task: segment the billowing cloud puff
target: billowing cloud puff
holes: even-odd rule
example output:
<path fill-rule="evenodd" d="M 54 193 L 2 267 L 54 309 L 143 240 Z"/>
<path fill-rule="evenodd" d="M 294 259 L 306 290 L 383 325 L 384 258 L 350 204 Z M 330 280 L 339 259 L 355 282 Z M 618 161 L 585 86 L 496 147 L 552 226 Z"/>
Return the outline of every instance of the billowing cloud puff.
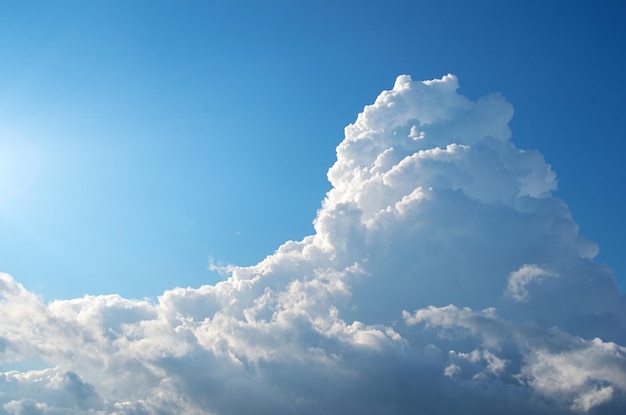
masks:
<path fill-rule="evenodd" d="M 348 126 L 328 176 L 332 186 L 314 220 L 315 233 L 299 241 L 288 241 L 254 267 L 221 267 L 226 279 L 216 285 L 168 290 L 154 302 L 107 295 L 46 303 L 6 274 L 0 274 L 0 364 L 45 362 L 46 369 L 0 373 L 0 414 L 178 414 L 321 413 L 552 414 L 579 412 L 620 415 L 626 408 L 626 300 L 620 295 L 610 270 L 593 261 L 598 247 L 580 236 L 566 204 L 552 195 L 557 177 L 538 151 L 518 150 L 510 139 L 511 105 L 499 94 L 488 95 L 474 102 L 458 94 L 457 78 L 451 75 L 420 83 L 402 75 Z"/>

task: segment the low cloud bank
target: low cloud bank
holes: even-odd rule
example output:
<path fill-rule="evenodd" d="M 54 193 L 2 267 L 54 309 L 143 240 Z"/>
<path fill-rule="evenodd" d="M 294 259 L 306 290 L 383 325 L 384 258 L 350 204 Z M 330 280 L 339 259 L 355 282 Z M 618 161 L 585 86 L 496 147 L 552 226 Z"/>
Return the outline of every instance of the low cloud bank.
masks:
<path fill-rule="evenodd" d="M 6 274 L 0 274 L 0 366 L 32 361 L 47 362 L 47 370 L 0 372 L 0 414 L 225 414 L 278 413 L 305 414 L 342 413 L 513 414 L 624 413 L 626 406 L 626 304 L 609 269 L 593 261 L 598 246 L 578 235 L 578 228 L 564 202 L 551 195 L 557 185 L 556 176 L 539 152 L 517 149 L 510 139 L 511 104 L 495 93 L 473 102 L 459 94 L 456 76 L 417 83 L 403 74 L 348 126 L 328 176 L 332 186 L 315 218 L 315 234 L 298 241 L 288 241 L 255 266 L 221 268 L 227 279 L 215 285 L 168 290 L 155 302 L 122 298 L 118 295 L 96 296 L 46 303 Z"/>

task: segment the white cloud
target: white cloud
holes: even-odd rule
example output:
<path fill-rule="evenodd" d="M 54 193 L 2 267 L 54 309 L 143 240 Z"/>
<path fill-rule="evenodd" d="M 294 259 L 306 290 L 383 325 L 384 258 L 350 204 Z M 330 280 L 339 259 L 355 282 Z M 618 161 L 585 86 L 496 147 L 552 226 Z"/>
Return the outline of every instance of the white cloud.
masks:
<path fill-rule="evenodd" d="M 539 152 L 518 150 L 510 140 L 511 105 L 496 93 L 473 102 L 457 93 L 458 79 L 449 74 L 439 80 L 416 82 L 403 75 L 348 127 L 328 176 L 332 186 L 315 218 L 315 234 L 298 241 L 288 241 L 258 264 L 250 267 L 227 266 L 220 269 L 228 278 L 214 286 L 169 289 L 155 302 L 125 299 L 115 294 L 46 303 L 4 273 L 0 275 L 0 366 L 35 360 L 49 363 L 49 369 L 23 372 L 5 370 L 0 376 L 0 414 L 57 413 L 139 414 L 350 413 L 524 413 L 549 414 L 575 412 L 622 413 L 626 403 L 626 306 L 608 269 L 592 261 L 598 247 L 580 236 L 566 204 L 552 196 L 557 178 Z"/>
<path fill-rule="evenodd" d="M 606 386 L 591 391 L 586 393 L 575 399 L 571 409 L 578 410 L 584 412 L 588 411 L 592 408 L 598 405 L 608 401 L 612 398 L 613 392 L 613 388 L 610 386 Z"/>
<path fill-rule="evenodd" d="M 549 277 L 556 277 L 556 274 L 549 271 L 545 270 L 538 266 L 533 264 L 525 264 L 518 270 L 509 275 L 507 288 L 505 293 L 516 301 L 520 302 L 524 302 L 528 300 L 529 296 L 527 285 L 532 282 L 541 282 L 542 279 Z"/>
<path fill-rule="evenodd" d="M 614 390 L 620 390 L 622 397 L 626 389 L 626 348 L 611 342 L 605 342 L 598 338 L 589 341 L 554 328 L 545 328 L 536 322 L 516 322 L 499 317 L 492 308 L 477 313 L 469 308 L 460 309 L 451 305 L 444 307 L 430 307 L 418 310 L 413 313 L 404 312 L 404 318 L 408 325 L 422 324 L 445 338 L 453 338 L 456 343 L 475 349 L 469 353 L 452 352 L 449 357 L 449 366 L 443 371 L 446 376 L 453 377 L 462 371 L 458 363 L 464 360 L 472 363 L 471 373 L 479 379 L 488 374 L 506 378 L 521 385 L 528 385 L 541 394 L 566 403 L 575 409 L 586 411 L 599 404 L 610 400 Z M 517 371 L 507 374 L 506 369 L 512 364 L 520 367 Z M 506 359 L 495 354 L 506 355 Z"/>

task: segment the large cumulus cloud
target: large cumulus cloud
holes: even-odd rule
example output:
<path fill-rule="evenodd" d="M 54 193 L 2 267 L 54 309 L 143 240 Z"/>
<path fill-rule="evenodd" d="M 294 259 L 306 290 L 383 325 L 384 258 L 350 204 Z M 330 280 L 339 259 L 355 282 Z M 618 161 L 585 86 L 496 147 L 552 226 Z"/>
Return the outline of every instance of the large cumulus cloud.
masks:
<path fill-rule="evenodd" d="M 0 274 L 0 363 L 45 362 L 46 370 L 0 372 L 0 414 L 135 414 L 362 413 L 495 414 L 622 413 L 626 407 L 626 306 L 609 269 L 593 261 L 598 246 L 578 235 L 578 228 L 564 202 L 552 196 L 557 177 L 538 151 L 518 150 L 510 139 L 511 104 L 496 93 L 474 102 L 458 94 L 457 78 L 449 74 L 441 79 L 419 82 L 402 75 L 348 126 L 328 176 L 332 186 L 315 218 L 315 233 L 299 241 L 288 241 L 254 267 L 220 267 L 226 279 L 214 286 L 168 290 L 155 302 L 127 299 L 114 295 L 45 302 L 6 274 Z"/>

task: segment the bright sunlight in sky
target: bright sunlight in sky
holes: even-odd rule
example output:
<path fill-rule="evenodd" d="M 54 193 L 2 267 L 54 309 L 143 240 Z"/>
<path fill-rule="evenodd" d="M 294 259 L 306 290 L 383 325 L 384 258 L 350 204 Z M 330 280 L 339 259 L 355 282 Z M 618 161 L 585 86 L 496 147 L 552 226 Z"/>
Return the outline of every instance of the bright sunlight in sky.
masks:
<path fill-rule="evenodd" d="M 626 410 L 626 198 L 623 168 L 626 18 L 626 3 L 619 1 L 335 1 L 33 1 L 0 1 L 0 414 L 313 414 L 332 413 L 623 414 Z"/>

